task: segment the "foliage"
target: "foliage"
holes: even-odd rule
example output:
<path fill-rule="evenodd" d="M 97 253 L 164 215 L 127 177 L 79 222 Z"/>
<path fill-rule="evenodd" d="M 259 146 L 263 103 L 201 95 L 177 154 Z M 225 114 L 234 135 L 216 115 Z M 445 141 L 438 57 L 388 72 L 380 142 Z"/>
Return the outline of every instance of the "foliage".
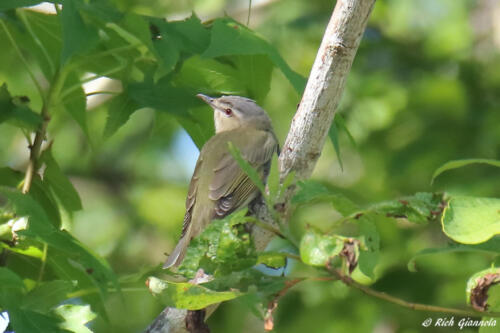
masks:
<path fill-rule="evenodd" d="M 10 329 L 19 332 L 109 332 L 140 331 L 167 305 L 196 310 L 215 303 L 224 302 L 208 322 L 215 332 L 262 331 L 262 322 L 252 322 L 250 313 L 268 321 L 279 301 L 274 317 L 277 332 L 330 331 L 368 332 L 388 323 L 402 331 L 417 328 L 428 314 L 421 315 L 347 290 L 341 281 L 332 282 L 334 269 L 357 282 L 414 302 L 464 307 L 468 304 L 477 311 L 498 311 L 499 200 L 498 153 L 499 58 L 494 53 L 479 59 L 476 42 L 466 23 L 472 5 L 450 0 L 437 3 L 386 0 L 378 1 L 348 82 L 344 100 L 328 134 L 333 146 L 326 146 L 312 180 L 295 182 L 293 173 L 281 183 L 274 158 L 265 199 L 279 225 L 278 235 L 265 252 L 256 251 L 247 227 L 256 222 L 243 210 L 213 222 L 191 243 L 183 264 L 174 272 L 157 269 L 166 249 L 172 249 L 180 231 L 188 170 L 196 149 L 189 142 L 199 147 L 213 134 L 211 111 L 195 98 L 196 93 L 245 95 L 254 99 L 269 111 L 279 138 L 283 138 L 306 82 L 302 74 L 307 74 L 331 10 L 331 2 L 282 1 L 268 7 L 269 16 L 254 30 L 227 16 L 203 22 L 195 13 L 182 20 L 158 18 L 169 12 L 191 10 L 150 0 L 62 1 L 53 15 L 21 7 L 40 4 L 41 0 L 3 1 L 0 5 L 0 41 L 8 48 L 0 57 L 0 154 L 0 311 L 9 313 Z M 298 187 L 291 203 L 295 212 L 284 225 L 279 208 L 288 187 Z M 234 146 L 228 148 L 243 169 L 262 190 L 264 185 Z M 27 152 L 34 154 L 35 170 L 26 194 L 22 190 L 28 181 Z M 87 85 L 100 77 L 112 80 L 107 86 L 90 90 Z M 37 138 L 44 143 L 36 150 Z"/>

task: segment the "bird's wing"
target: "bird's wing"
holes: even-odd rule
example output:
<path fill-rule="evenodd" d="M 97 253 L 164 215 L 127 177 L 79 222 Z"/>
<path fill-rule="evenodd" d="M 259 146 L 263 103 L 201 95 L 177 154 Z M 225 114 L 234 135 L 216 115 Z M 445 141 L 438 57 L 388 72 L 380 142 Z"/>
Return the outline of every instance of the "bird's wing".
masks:
<path fill-rule="evenodd" d="M 196 164 L 190 183 L 186 199 L 186 211 L 183 222 L 183 226 L 181 234 L 181 238 L 186 234 L 191 221 L 192 211 L 193 207 L 195 203 L 197 188 L 198 188 L 199 172 L 203 163 L 201 154 Z"/>
<path fill-rule="evenodd" d="M 234 159 L 228 150 L 222 157 L 216 168 L 214 168 L 214 174 L 209 189 L 209 198 L 215 202 L 213 217 L 218 218 L 224 217 L 238 208 L 259 190 Z M 253 167 L 258 170 L 262 179 L 267 175 L 270 161 L 273 154 L 277 148 L 277 143 L 272 133 L 262 131 L 258 131 L 252 139 L 245 142 L 232 142 L 240 151 L 244 159 Z"/>

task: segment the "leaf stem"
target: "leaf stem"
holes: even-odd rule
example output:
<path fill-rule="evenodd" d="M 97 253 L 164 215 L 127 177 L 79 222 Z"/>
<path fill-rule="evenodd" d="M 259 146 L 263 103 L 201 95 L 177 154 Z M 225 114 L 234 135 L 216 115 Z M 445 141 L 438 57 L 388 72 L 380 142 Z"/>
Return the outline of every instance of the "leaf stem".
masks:
<path fill-rule="evenodd" d="M 330 262 L 328 262 L 326 267 L 332 275 L 342 281 L 346 285 L 359 290 L 366 294 L 403 307 L 419 311 L 436 312 L 464 316 L 482 317 L 486 316 L 493 317 L 500 317 L 500 312 L 482 312 L 453 308 L 443 307 L 425 304 L 409 302 L 385 293 L 377 291 L 368 287 L 358 283 L 348 276 L 344 274 L 339 270 L 332 267 Z"/>
<path fill-rule="evenodd" d="M 20 59 L 23 63 L 30 77 L 40 94 L 43 101 L 45 101 L 45 95 L 43 90 L 41 86 L 30 67 L 28 62 L 22 53 L 15 40 L 8 29 L 7 25 L 5 24 L 3 20 L 0 20 L 0 24 L 3 28 L 9 40 L 13 46 Z"/>

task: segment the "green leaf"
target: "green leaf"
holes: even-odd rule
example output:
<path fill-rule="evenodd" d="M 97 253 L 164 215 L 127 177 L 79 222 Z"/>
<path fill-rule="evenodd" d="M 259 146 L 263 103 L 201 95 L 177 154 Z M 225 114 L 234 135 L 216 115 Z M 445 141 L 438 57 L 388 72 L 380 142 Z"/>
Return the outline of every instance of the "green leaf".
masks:
<path fill-rule="evenodd" d="M 91 309 L 89 305 L 82 305 L 66 304 L 58 307 L 53 311 L 65 320 L 63 322 L 59 323 L 59 327 L 75 333 L 92 333 L 92 331 L 85 325 L 96 318 L 96 315 Z"/>
<path fill-rule="evenodd" d="M 82 209 L 82 204 L 79 195 L 70 180 L 66 177 L 53 157 L 51 149 L 47 149 L 42 153 L 41 159 L 46 165 L 46 169 L 44 173 L 44 183 L 46 181 L 62 204 L 65 209 L 69 212 L 77 211 Z"/>
<path fill-rule="evenodd" d="M 200 91 L 215 92 L 222 94 L 233 95 L 245 95 L 246 93 L 245 83 L 238 79 L 238 71 L 232 66 L 220 62 L 213 59 L 200 58 L 199 56 L 193 56 L 184 62 L 180 71 L 175 79 L 175 83 L 180 86 L 187 86 Z"/>
<path fill-rule="evenodd" d="M 485 242 L 475 245 L 459 244 L 453 243 L 449 244 L 445 247 L 435 248 L 427 248 L 420 251 L 415 254 L 409 261 L 407 265 L 409 271 L 413 272 L 417 272 L 417 259 L 419 259 L 426 256 L 440 254 L 456 252 L 476 252 L 487 253 L 500 254 L 500 238 L 493 238 Z"/>
<path fill-rule="evenodd" d="M 262 252 L 264 253 L 259 253 L 257 261 L 258 264 L 263 264 L 269 267 L 276 268 L 284 267 L 285 266 L 287 261 L 287 257 L 286 254 L 279 252 Z"/>
<path fill-rule="evenodd" d="M 24 128 L 30 130 L 35 130 L 42 122 L 40 115 L 34 112 L 28 107 L 26 102 L 22 102 L 23 98 L 12 97 L 9 92 L 5 83 L 0 88 L 0 123 L 7 121 L 18 127 Z"/>
<path fill-rule="evenodd" d="M 62 320 L 58 317 L 37 312 L 27 309 L 13 308 L 9 308 L 8 311 L 11 324 L 13 328 L 16 333 L 45 333 L 49 332 L 54 333 L 71 332 L 60 328 L 59 325 Z"/>
<path fill-rule="evenodd" d="M 257 256 L 249 234 L 244 228 L 242 224 L 246 222 L 245 218 L 246 210 L 240 210 L 220 220 L 214 220 L 206 227 L 202 233 L 191 241 L 187 250 L 187 254 L 179 268 L 179 272 L 185 276 L 190 278 L 194 277 L 199 268 L 203 268 L 205 273 L 217 276 L 227 274 L 233 271 L 239 271 L 254 266 L 257 261 Z"/>
<path fill-rule="evenodd" d="M 343 248 L 344 242 L 342 238 L 334 235 L 323 235 L 310 229 L 306 233 L 302 238 L 300 244 L 300 252 L 301 260 L 308 265 L 324 267 L 329 260 L 339 254 Z"/>
<path fill-rule="evenodd" d="M 203 286 L 189 283 L 180 283 L 161 280 L 151 276 L 148 280 L 149 284 L 149 288 L 153 294 L 160 296 L 162 303 L 167 306 L 173 306 L 180 309 L 197 310 L 202 309 L 210 305 L 233 299 L 242 295 L 242 293 L 237 291 L 226 291 L 220 292 L 214 291 Z"/>
<path fill-rule="evenodd" d="M 369 207 L 367 210 L 375 213 L 384 214 L 388 217 L 405 218 L 409 221 L 415 223 L 426 223 L 433 219 L 441 213 L 442 208 L 443 194 L 420 192 L 412 196 L 403 197 L 399 199 L 378 203 Z"/>
<path fill-rule="evenodd" d="M 4 267 L 0 267 L 0 291 L 11 290 L 15 290 L 24 291 L 25 287 L 22 280 L 17 274 L 13 272 L 9 269 Z"/>
<path fill-rule="evenodd" d="M 431 184 L 433 183 L 436 177 L 437 177 L 444 172 L 450 170 L 454 169 L 473 164 L 487 164 L 493 166 L 500 167 L 500 161 L 498 160 L 486 159 L 465 159 L 463 160 L 456 160 L 450 161 L 446 163 L 437 169 L 434 173 L 431 180 Z"/>
<path fill-rule="evenodd" d="M 215 20 L 212 26 L 210 44 L 202 55 L 204 57 L 212 58 L 231 55 L 266 55 L 284 74 L 298 93 L 301 94 L 305 88 L 306 79 L 292 70 L 279 54 L 277 50 L 260 36 L 246 27 L 227 17 Z"/>
<path fill-rule="evenodd" d="M 266 192 L 265 190 L 265 186 L 261 179 L 261 178 L 257 170 L 252 167 L 242 156 L 240 152 L 236 146 L 234 146 L 232 142 L 228 142 L 228 147 L 229 151 L 242 170 L 243 170 L 257 187 L 264 196 Z"/>
<path fill-rule="evenodd" d="M 357 223 L 359 228 L 359 235 L 358 239 L 360 239 L 361 243 L 358 261 L 359 275 L 357 269 L 353 273 L 353 278 L 359 282 L 364 282 L 368 283 L 375 279 L 374 270 L 378 261 L 380 246 L 380 236 L 373 220 L 368 216 L 363 216 L 358 219 Z"/>
<path fill-rule="evenodd" d="M 500 199 L 496 198 L 485 198 L 461 196 L 454 196 L 449 200 L 448 204 L 443 213 L 442 220 L 442 225 L 444 233 L 456 242 L 467 244 L 478 244 L 486 241 L 495 235 L 500 233 Z"/>
<path fill-rule="evenodd" d="M 164 68 L 164 72 L 167 73 L 173 70 L 180 58 L 202 53 L 207 47 L 209 43 L 210 33 L 208 29 L 204 27 L 198 17 L 193 14 L 190 18 L 182 21 L 174 21 L 168 22 L 158 19 L 151 19 L 150 25 L 156 29 L 158 34 L 153 40 L 153 45 L 159 60 L 162 64 Z"/>
<path fill-rule="evenodd" d="M 340 148 L 338 134 L 338 129 L 336 123 L 337 122 L 332 122 L 328 133 L 330 139 L 334 147 L 336 155 L 338 159 L 341 169 L 342 170 L 343 170 L 343 166 Z"/>
<path fill-rule="evenodd" d="M 57 280 L 46 282 L 40 284 L 34 289 L 29 292 L 24 298 L 22 304 L 23 308 L 27 308 L 31 310 L 46 313 L 52 308 L 58 305 L 63 301 L 67 299 L 67 294 L 71 292 L 74 288 L 74 284 L 71 281 Z"/>
<path fill-rule="evenodd" d="M 309 180 L 307 181 L 302 181 L 298 183 L 298 190 L 292 199 L 292 204 L 303 204 L 318 200 L 323 200 L 330 201 L 335 209 L 344 216 L 349 215 L 359 210 L 359 207 L 347 197 L 337 191 L 328 188 L 319 182 Z"/>
<path fill-rule="evenodd" d="M 58 262 L 63 270 L 65 265 L 74 268 L 75 267 L 92 280 L 94 284 L 98 287 L 102 294 L 106 294 L 108 285 L 110 283 L 114 284 L 117 289 L 119 286 L 116 277 L 105 261 L 94 254 L 66 231 L 56 229 L 50 222 L 46 214 L 40 205 L 30 197 L 10 188 L 0 187 L 0 192 L 15 205 L 17 216 L 29 216 L 28 229 L 17 233 L 23 236 L 45 243 L 64 254 L 63 260 Z"/>
<path fill-rule="evenodd" d="M 73 119 L 77 122 L 86 136 L 89 137 L 87 122 L 86 102 L 86 98 L 85 93 L 79 79 L 76 75 L 73 74 L 68 76 L 65 85 L 71 87 L 72 91 L 68 93 L 62 93 L 64 94 L 62 106 L 66 112 L 70 114 Z"/>
<path fill-rule="evenodd" d="M 63 45 L 61 56 L 61 63 L 64 64 L 73 56 L 83 54 L 93 48 L 98 43 L 98 33 L 95 27 L 85 24 L 79 12 L 78 7 L 79 0 L 62 0 L 63 6 L 61 17 L 61 25 Z"/>
<path fill-rule="evenodd" d="M 108 108 L 108 115 L 104 131 L 104 137 L 108 138 L 113 135 L 116 131 L 128 121 L 130 116 L 139 108 L 137 104 L 128 96 L 127 92 L 123 92 L 123 93 L 113 98 Z"/>
<path fill-rule="evenodd" d="M 10 187 L 17 187 L 24 177 L 23 173 L 12 169 L 7 167 L 4 167 L 0 168 L 0 185 L 2 185 Z"/>
<path fill-rule="evenodd" d="M 335 123 L 338 130 L 341 130 L 345 132 L 351 142 L 351 143 L 355 148 L 357 145 L 354 138 L 349 130 L 346 125 L 344 117 L 341 114 L 337 113 L 336 112 L 334 119 L 334 123 Z"/>

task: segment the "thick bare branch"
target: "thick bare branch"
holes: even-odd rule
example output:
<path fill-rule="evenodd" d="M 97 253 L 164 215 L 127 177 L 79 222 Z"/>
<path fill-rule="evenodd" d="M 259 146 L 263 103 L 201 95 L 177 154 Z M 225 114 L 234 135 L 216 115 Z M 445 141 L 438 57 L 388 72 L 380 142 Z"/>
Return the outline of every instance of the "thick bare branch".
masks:
<path fill-rule="evenodd" d="M 296 172 L 296 179 L 305 179 L 310 176 L 320 155 L 336 110 L 338 106 L 345 86 L 345 82 L 364 31 L 370 13 L 374 4 L 375 0 L 339 0 L 328 25 L 309 77 L 301 102 L 293 119 L 280 159 L 280 170 L 282 179 L 292 171 Z"/>
<path fill-rule="evenodd" d="M 335 9 L 328 25 L 312 69 L 299 107 L 294 117 L 279 160 L 281 180 L 285 178 L 291 171 L 295 172 L 297 180 L 309 178 L 320 155 L 335 112 L 339 104 L 354 57 L 365 29 L 368 18 L 376 0 L 338 0 Z M 165 333 L 184 333 L 189 332 L 186 326 L 186 318 L 188 311 L 178 309 L 166 308 L 146 332 Z M 260 249 L 264 249 L 273 236 L 271 232 L 255 226 L 252 232 L 256 245 Z M 266 206 L 258 203 L 252 210 L 261 221 L 270 221 Z M 290 206 L 285 201 L 283 215 L 286 216 Z M 288 193 L 287 198 L 292 197 L 293 189 Z"/>

